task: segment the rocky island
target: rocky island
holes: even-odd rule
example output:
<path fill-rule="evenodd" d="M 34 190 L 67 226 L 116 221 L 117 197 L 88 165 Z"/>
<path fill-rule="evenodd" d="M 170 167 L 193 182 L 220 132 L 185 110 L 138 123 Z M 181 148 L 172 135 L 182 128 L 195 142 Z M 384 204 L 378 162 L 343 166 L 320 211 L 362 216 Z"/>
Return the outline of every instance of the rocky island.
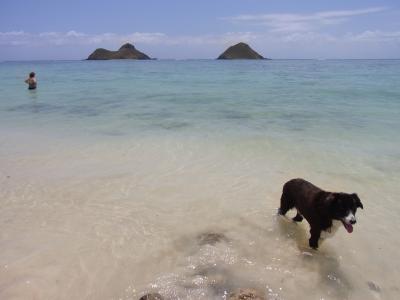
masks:
<path fill-rule="evenodd" d="M 264 59 L 264 57 L 259 54 L 251 48 L 248 44 L 241 42 L 237 44 L 230 47 L 217 58 L 218 59 Z"/>
<path fill-rule="evenodd" d="M 149 56 L 137 50 L 132 44 L 128 43 L 127 43 L 123 45 L 122 45 L 118 51 L 111 51 L 103 48 L 99 48 L 95 50 L 92 54 L 91 53 L 87 59 L 88 60 L 100 60 L 123 59 L 131 59 L 146 60 L 151 59 Z"/>

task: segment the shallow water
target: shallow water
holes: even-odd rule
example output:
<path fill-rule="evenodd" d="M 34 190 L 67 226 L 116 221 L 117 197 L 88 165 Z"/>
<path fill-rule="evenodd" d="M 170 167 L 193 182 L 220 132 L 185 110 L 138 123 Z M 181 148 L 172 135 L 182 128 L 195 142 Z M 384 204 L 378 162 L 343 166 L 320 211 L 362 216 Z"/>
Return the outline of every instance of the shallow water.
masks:
<path fill-rule="evenodd" d="M 397 299 L 399 295 L 400 262 L 396 259 L 399 246 L 399 215 L 400 127 L 400 61 L 273 61 L 251 62 L 190 61 L 82 62 L 12 62 L 0 64 L 0 205 L 0 299 L 137 299 L 146 292 L 156 291 L 170 299 L 225 299 L 227 294 L 239 288 L 256 288 L 275 299 Z M 318 252 L 308 248 L 308 227 L 305 221 L 298 225 L 276 215 L 282 184 L 293 177 L 302 177 L 327 190 L 357 192 L 366 208 L 357 212 L 358 222 L 352 235 L 340 228 L 335 236 L 322 242 Z M 38 91 L 26 91 L 22 80 L 31 69 L 38 73 Z M 203 243 L 201 237 L 208 233 L 222 237 L 218 242 Z"/>

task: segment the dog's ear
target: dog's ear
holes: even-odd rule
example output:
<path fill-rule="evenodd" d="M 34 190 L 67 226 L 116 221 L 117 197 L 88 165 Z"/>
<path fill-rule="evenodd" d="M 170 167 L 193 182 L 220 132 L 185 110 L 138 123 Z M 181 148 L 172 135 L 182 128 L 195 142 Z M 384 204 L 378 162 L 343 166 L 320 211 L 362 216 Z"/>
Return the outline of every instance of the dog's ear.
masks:
<path fill-rule="evenodd" d="M 363 209 L 363 204 L 362 204 L 360 199 L 356 193 L 353 193 L 352 196 L 355 201 L 356 205 L 356 207 L 361 207 L 359 208 Z"/>

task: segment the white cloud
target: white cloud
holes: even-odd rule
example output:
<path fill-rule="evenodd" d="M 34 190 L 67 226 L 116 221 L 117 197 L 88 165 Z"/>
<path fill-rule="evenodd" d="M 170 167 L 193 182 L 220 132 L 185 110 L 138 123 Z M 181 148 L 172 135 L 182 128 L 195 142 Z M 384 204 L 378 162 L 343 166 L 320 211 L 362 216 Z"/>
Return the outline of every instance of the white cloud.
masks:
<path fill-rule="evenodd" d="M 346 40 L 350 40 L 356 42 L 400 42 L 400 31 L 384 32 L 385 31 L 375 30 L 368 30 L 358 34 L 354 34 L 350 33 L 345 35 Z"/>
<path fill-rule="evenodd" d="M 132 33 L 124 35 L 112 33 L 92 34 L 88 34 L 72 30 L 67 32 L 53 32 L 31 33 L 20 31 L 0 32 L 0 45 L 4 46 L 9 45 L 24 44 L 32 46 L 42 46 L 55 45 L 59 46 L 68 45 L 98 45 L 110 43 L 117 43 L 129 41 L 144 43 L 154 43 L 163 40 L 166 36 L 161 33 Z"/>
<path fill-rule="evenodd" d="M 226 46 L 240 41 L 249 42 L 264 42 L 269 40 L 280 41 L 285 43 L 300 42 L 338 42 L 342 41 L 351 42 L 400 42 L 400 31 L 391 31 L 369 30 L 358 33 L 347 33 L 343 35 L 336 35 L 321 33 L 313 31 L 299 31 L 276 34 L 266 33 L 261 34 L 252 32 L 229 32 L 222 34 L 188 35 L 182 35 L 172 36 L 162 33 L 145 33 L 137 32 L 125 34 L 108 33 L 96 34 L 88 34 L 72 30 L 67 32 L 53 32 L 31 33 L 20 31 L 0 32 L 0 46 L 31 46 L 35 47 L 48 46 L 68 46 L 91 45 L 100 47 L 112 45 L 120 45 L 127 42 L 146 45 L 157 45 L 176 46 L 183 45 L 190 46 L 213 45 Z"/>
<path fill-rule="evenodd" d="M 325 34 L 313 32 L 299 32 L 295 33 L 291 33 L 284 35 L 281 37 L 281 41 L 287 43 L 296 43 L 300 42 L 311 43 L 323 43 L 336 42 L 341 40 L 342 38 L 341 37 L 337 37 L 329 34 Z"/>
<path fill-rule="evenodd" d="M 53 45 L 57 46 L 72 45 L 92 45 L 102 47 L 113 45 L 119 45 L 128 42 L 136 44 L 165 45 L 224 45 L 228 43 L 232 43 L 242 41 L 249 42 L 257 38 L 256 34 L 249 32 L 230 32 L 222 34 L 211 34 L 192 36 L 188 35 L 180 36 L 170 36 L 166 34 L 157 32 L 153 33 L 149 33 L 137 32 L 125 34 L 108 33 L 96 34 L 88 34 L 72 30 L 67 32 L 53 32 L 29 33 L 22 31 L 0 32 L 0 46 L 4 46 L 27 45 L 36 47 Z"/>
<path fill-rule="evenodd" d="M 342 23 L 352 17 L 376 13 L 386 10 L 388 8 L 382 7 L 371 7 L 371 8 L 352 10 L 325 11 L 308 14 L 267 14 L 245 15 L 241 15 L 224 18 L 222 19 L 238 23 L 245 23 L 261 25 L 268 27 L 273 32 L 287 32 L 308 31 L 322 26 Z"/>
<path fill-rule="evenodd" d="M 68 31 L 66 34 L 66 36 L 71 37 L 85 37 L 86 35 L 86 34 L 74 31 L 75 30 L 70 30 L 72 31 Z"/>
<path fill-rule="evenodd" d="M 261 54 L 267 57 L 288 57 L 292 58 L 333 57 L 397 57 L 400 50 L 400 31 L 384 31 L 376 29 L 366 30 L 367 31 L 341 34 L 332 34 L 315 31 L 266 32 L 262 33 L 246 32 L 229 32 L 221 34 L 186 35 L 170 35 L 158 32 L 152 33 L 135 32 L 124 34 L 111 33 L 91 34 L 76 31 L 31 33 L 20 31 L 0 32 L 0 53 L 8 53 L 9 57 L 13 59 L 14 48 L 25 53 L 23 57 L 30 56 L 34 53 L 46 53 L 46 57 L 71 58 L 70 49 L 74 49 L 75 57 L 85 57 L 90 50 L 100 47 L 110 49 L 116 49 L 124 43 L 129 42 L 137 46 L 141 50 L 160 58 L 164 57 L 189 58 L 205 58 L 213 57 L 228 46 L 241 41 L 250 43 L 253 48 Z M 41 50 L 31 51 L 33 47 Z"/>

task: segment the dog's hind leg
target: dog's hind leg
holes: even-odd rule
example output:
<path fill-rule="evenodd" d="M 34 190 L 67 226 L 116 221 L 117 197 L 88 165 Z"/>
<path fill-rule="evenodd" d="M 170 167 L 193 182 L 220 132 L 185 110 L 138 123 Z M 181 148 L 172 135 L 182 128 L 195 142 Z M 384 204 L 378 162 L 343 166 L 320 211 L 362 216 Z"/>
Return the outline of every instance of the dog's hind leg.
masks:
<path fill-rule="evenodd" d="M 301 222 L 303 220 L 303 216 L 300 215 L 298 211 L 296 215 L 296 216 L 291 219 L 296 222 Z"/>
<path fill-rule="evenodd" d="M 310 229 L 311 236 L 309 240 L 309 246 L 314 249 L 317 249 L 318 247 L 318 242 L 320 237 L 321 231 L 321 229 L 319 228 L 313 228 L 311 224 L 311 231 Z"/>
<path fill-rule="evenodd" d="M 295 207 L 294 201 L 291 201 L 291 199 L 285 196 L 285 193 L 282 193 L 280 207 L 278 211 L 278 212 L 280 215 L 284 215 L 288 212 L 287 211 Z"/>

